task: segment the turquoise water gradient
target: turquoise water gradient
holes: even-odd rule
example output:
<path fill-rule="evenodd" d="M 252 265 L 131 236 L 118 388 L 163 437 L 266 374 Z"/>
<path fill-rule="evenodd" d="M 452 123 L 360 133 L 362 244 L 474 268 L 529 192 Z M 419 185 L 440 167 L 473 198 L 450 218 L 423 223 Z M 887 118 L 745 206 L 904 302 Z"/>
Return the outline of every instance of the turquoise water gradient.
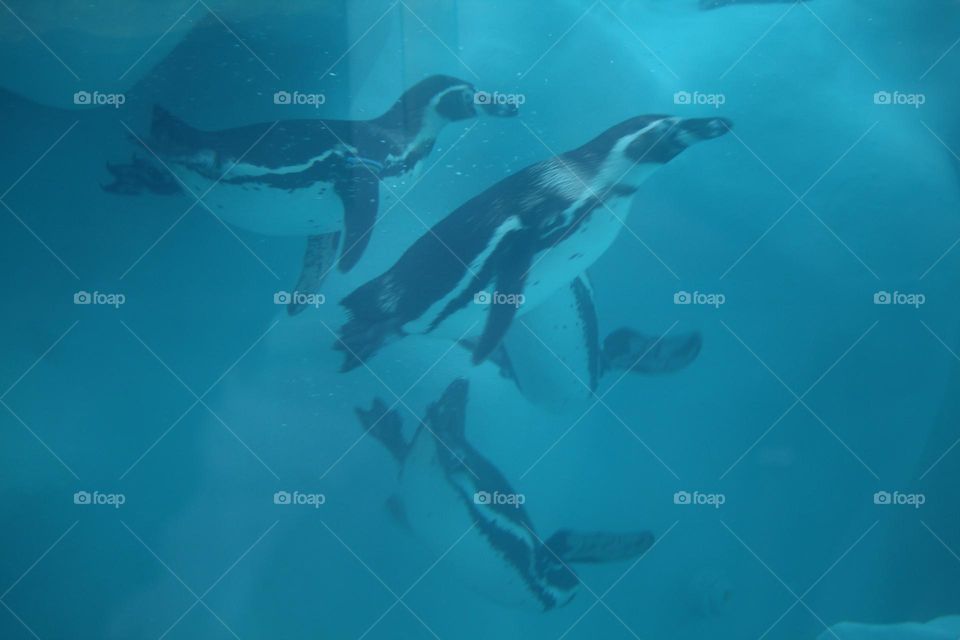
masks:
<path fill-rule="evenodd" d="M 959 4 L 946 0 L 811 0 L 806 3 L 751 3 L 698 12 L 696 0 L 519 1 L 491 0 L 293 3 L 280 9 L 261 2 L 76 3 L 11 0 L 0 11 L 0 275 L 3 300 L 0 337 L 0 639 L 516 639 L 815 640 L 839 622 L 892 624 L 960 614 L 960 369 L 960 188 Z M 688 150 L 645 183 L 618 238 L 591 270 L 601 334 L 626 325 L 651 334 L 700 330 L 704 348 L 695 362 L 676 374 L 607 379 L 598 400 L 559 415 L 532 404 L 490 362 L 474 368 L 467 352 L 442 339 L 409 337 L 347 375 L 331 345 L 344 316 L 338 300 L 391 265 L 413 240 L 468 198 L 530 163 L 578 146 L 614 123 L 646 113 L 732 119 L 733 133 Z M 272 296 L 296 282 L 304 240 L 258 235 L 224 225 L 188 195 L 121 197 L 104 192 L 105 163 L 127 160 L 156 103 L 199 127 L 220 128 L 293 117 L 368 118 L 385 110 L 406 87 L 436 72 L 458 76 L 487 91 L 524 96 L 519 118 L 466 121 L 446 128 L 416 185 L 378 225 L 361 265 L 324 283 L 326 304 L 290 319 Z M 467 437 L 514 484 L 541 536 L 563 527 L 593 531 L 651 529 L 659 541 L 639 562 L 575 567 L 585 586 L 569 606 L 546 614 L 507 609 L 468 587 L 464 572 L 446 565 L 394 521 L 386 503 L 396 487 L 396 468 L 386 452 L 360 429 L 352 410 L 378 396 L 399 405 L 407 425 L 458 375 L 470 378 Z M 323 105 L 276 105 L 277 90 L 324 94 Z M 74 105 L 77 91 L 124 96 L 120 107 Z M 724 295 L 720 307 L 673 304 L 679 291 Z M 122 306 L 74 304 L 79 291 L 124 295 Z M 281 491 L 324 495 L 322 506 L 274 504 Z M 675 504 L 676 493 L 713 497 L 721 506 Z M 913 295 L 924 304 L 875 304 L 881 293 Z M 547 350 L 533 367 L 561 367 Z"/>

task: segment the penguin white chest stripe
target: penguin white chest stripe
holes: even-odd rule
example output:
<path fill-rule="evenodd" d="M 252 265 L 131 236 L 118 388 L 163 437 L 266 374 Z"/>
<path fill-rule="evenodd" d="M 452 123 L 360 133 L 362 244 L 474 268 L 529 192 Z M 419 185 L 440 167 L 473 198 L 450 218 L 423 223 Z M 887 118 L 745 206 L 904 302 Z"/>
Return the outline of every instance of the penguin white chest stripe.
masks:
<path fill-rule="evenodd" d="M 572 597 L 571 591 L 580 583 L 573 575 L 566 572 L 564 585 L 553 584 L 544 572 L 546 567 L 559 564 L 537 538 L 523 508 L 487 503 L 478 503 L 475 498 L 481 491 L 491 495 L 498 490 L 507 493 L 513 492 L 503 477 L 478 455 L 471 452 L 466 455 L 463 463 L 452 458 L 448 451 L 438 451 L 438 457 L 447 459 L 447 480 L 460 495 L 464 508 L 493 552 L 515 572 L 531 595 L 543 610 L 548 610 L 566 602 Z M 464 470 L 464 465 L 471 466 L 480 476 L 479 480 Z"/>
<path fill-rule="evenodd" d="M 329 149 L 303 162 L 273 168 L 252 164 L 245 161 L 235 165 L 232 160 L 225 164 L 230 167 L 229 173 L 231 177 L 252 177 L 270 175 L 279 175 L 305 172 L 315 165 L 322 163 L 335 154 L 341 157 L 356 154 L 358 150 L 349 146 L 338 145 L 337 147 Z"/>
<path fill-rule="evenodd" d="M 415 321 L 404 326 L 404 331 L 423 333 L 427 332 L 438 325 L 451 311 L 450 307 L 456 301 L 462 300 L 464 305 L 472 303 L 474 294 L 478 287 L 486 286 L 485 282 L 477 283 L 475 279 L 491 272 L 488 263 L 502 240 L 507 234 L 522 227 L 522 223 L 517 216 L 511 216 L 496 227 L 483 250 L 468 263 L 456 285 L 445 295 L 433 302 L 424 314 Z M 477 309 L 478 318 L 482 310 Z"/>

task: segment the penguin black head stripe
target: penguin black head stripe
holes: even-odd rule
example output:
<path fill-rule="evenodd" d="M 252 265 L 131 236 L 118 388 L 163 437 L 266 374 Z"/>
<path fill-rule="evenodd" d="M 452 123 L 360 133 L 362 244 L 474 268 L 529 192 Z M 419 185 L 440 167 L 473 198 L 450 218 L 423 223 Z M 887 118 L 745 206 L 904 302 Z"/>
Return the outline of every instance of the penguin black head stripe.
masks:
<path fill-rule="evenodd" d="M 405 92 L 391 108 L 379 120 L 380 124 L 415 131 L 430 126 L 430 116 L 436 114 L 441 122 L 454 122 L 471 118 L 484 114 L 496 116 L 512 116 L 517 114 L 516 107 L 484 104 L 479 104 L 476 99 L 477 91 L 471 82 L 444 75 L 433 75 L 421 81 Z"/>
<path fill-rule="evenodd" d="M 620 154 L 636 163 L 665 164 L 689 147 L 698 142 L 722 136 L 732 128 L 732 122 L 723 118 L 684 119 L 663 115 L 646 115 L 632 118 L 613 126 L 589 142 L 567 154 L 574 160 L 601 162 L 614 154 Z"/>

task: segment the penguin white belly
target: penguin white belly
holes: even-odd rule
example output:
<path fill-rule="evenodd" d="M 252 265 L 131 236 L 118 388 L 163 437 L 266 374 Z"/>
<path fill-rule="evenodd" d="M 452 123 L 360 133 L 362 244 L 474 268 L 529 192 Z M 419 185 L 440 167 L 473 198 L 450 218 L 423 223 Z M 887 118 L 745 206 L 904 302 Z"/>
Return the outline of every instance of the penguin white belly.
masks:
<path fill-rule="evenodd" d="M 593 309 L 582 310 L 570 285 L 562 288 L 537 308 L 514 322 L 504 339 L 503 345 L 507 350 L 517 383 L 525 398 L 555 414 L 585 409 L 593 395 L 591 385 L 596 382 L 593 378 L 599 374 L 596 336 L 590 334 L 597 330 L 586 325 L 596 321 Z"/>
<path fill-rule="evenodd" d="M 543 607 L 536 599 L 517 571 L 499 551 L 495 549 L 477 526 L 460 493 L 450 482 L 434 456 L 431 434 L 421 434 L 410 451 L 401 475 L 399 494 L 404 510 L 405 519 L 415 537 L 426 546 L 436 558 L 446 553 L 437 569 L 453 574 L 469 589 L 488 599 L 503 605 L 530 610 L 540 611 Z"/>
<path fill-rule="evenodd" d="M 219 217 L 227 223 L 246 230 L 265 235 L 286 236 L 303 236 L 333 232 L 343 228 L 343 204 L 330 183 L 316 182 L 306 187 L 292 190 L 271 187 L 261 184 L 250 183 L 236 184 L 221 181 L 217 183 L 196 172 L 181 166 L 173 166 L 174 172 L 197 197 L 207 192 L 202 201 Z"/>
<path fill-rule="evenodd" d="M 623 229 L 632 203 L 632 197 L 621 197 L 609 201 L 606 207 L 598 207 L 566 238 L 556 245 L 534 256 L 524 292 L 525 298 L 523 310 L 531 310 L 541 304 L 559 289 L 566 286 L 601 257 L 612 244 Z"/>
<path fill-rule="evenodd" d="M 170 166 L 179 179 L 197 196 L 207 193 L 202 200 L 224 221 L 239 228 L 264 235 L 283 236 L 304 236 L 341 231 L 344 223 L 344 207 L 332 184 L 325 182 L 316 182 L 306 187 L 291 190 L 252 183 L 234 184 L 223 181 L 216 182 L 182 165 L 174 164 Z M 396 191 L 402 183 L 400 176 L 383 181 L 388 193 Z"/>

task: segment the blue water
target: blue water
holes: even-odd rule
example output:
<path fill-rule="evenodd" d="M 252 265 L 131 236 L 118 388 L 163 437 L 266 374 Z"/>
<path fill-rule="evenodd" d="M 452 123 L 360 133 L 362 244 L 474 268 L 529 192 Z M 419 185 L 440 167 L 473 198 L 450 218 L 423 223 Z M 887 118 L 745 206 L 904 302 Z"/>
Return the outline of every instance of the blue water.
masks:
<path fill-rule="evenodd" d="M 0 369 L 0 447 L 3 526 L 0 553 L 0 638 L 390 638 L 712 638 L 847 639 L 826 629 L 843 621 L 889 625 L 960 613 L 960 426 L 960 305 L 955 292 L 960 259 L 958 90 L 960 6 L 954 1 L 813 0 L 805 4 L 760 3 L 698 11 L 695 0 L 510 2 L 495 0 L 295 3 L 280 10 L 259 2 L 35 3 L 20 0 L 0 8 L 0 180 L 3 304 Z M 472 367 L 469 353 L 438 339 L 410 337 L 345 375 L 331 346 L 345 316 L 336 301 L 392 264 L 410 243 L 465 200 L 526 165 L 574 147 L 627 117 L 651 113 L 731 118 L 734 133 L 689 150 L 645 182 L 617 241 L 590 270 L 602 335 L 625 324 L 656 336 L 669 330 L 702 332 L 704 349 L 689 367 L 670 375 L 629 377 L 600 390 L 604 401 L 557 414 L 530 403 L 491 363 Z M 482 89 L 524 96 L 518 118 L 469 121 L 445 128 L 417 186 L 378 225 L 361 265 L 324 283 L 327 304 L 291 319 L 271 298 L 299 275 L 304 240 L 254 234 L 222 223 L 186 195 L 122 197 L 103 192 L 106 162 L 124 161 L 158 103 L 198 127 L 221 128 L 293 117 L 366 118 L 383 112 L 407 86 L 436 72 L 464 78 Z M 468 438 L 525 495 L 527 512 L 543 536 L 564 526 L 589 531 L 652 530 L 658 542 L 640 561 L 575 567 L 584 587 L 570 605 L 544 614 L 507 608 L 468 587 L 465 573 L 417 544 L 384 506 L 398 483 L 391 458 L 359 428 L 352 408 L 401 395 L 408 424 L 458 375 L 470 378 Z M 324 94 L 323 105 L 275 105 L 277 90 Z M 74 105 L 76 91 L 124 95 L 120 107 Z M 278 490 L 324 495 L 322 506 L 274 504 Z M 721 306 L 673 304 L 679 291 L 723 294 Z M 74 304 L 79 291 L 123 295 L 122 306 Z M 923 304 L 874 304 L 877 292 L 920 294 Z M 711 498 L 717 505 L 675 504 L 677 491 Z M 112 504 L 75 504 L 79 491 Z M 559 367 L 548 353 L 535 367 Z"/>

